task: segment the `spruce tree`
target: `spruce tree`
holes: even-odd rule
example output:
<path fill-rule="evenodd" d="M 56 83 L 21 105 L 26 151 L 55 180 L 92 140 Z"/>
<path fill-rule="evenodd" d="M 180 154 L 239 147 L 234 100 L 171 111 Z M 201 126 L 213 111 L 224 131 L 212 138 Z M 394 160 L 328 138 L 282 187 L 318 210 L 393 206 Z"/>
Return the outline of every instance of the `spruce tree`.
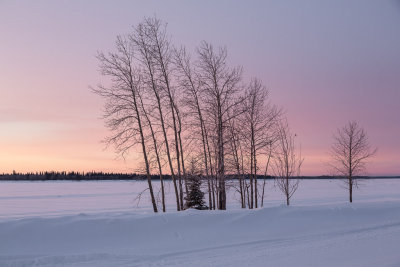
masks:
<path fill-rule="evenodd" d="M 188 194 L 185 198 L 186 201 L 185 208 L 192 208 L 200 210 L 204 210 L 209 208 L 205 205 L 204 198 L 204 194 L 201 190 L 201 181 L 200 176 L 192 175 L 190 175 L 187 180 L 188 184 Z"/>

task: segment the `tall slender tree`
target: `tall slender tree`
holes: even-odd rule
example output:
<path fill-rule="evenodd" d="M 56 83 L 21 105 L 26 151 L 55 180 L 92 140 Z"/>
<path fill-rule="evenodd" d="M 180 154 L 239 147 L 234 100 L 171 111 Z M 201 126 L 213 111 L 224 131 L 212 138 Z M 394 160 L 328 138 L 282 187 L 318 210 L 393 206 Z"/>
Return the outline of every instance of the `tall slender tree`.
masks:
<path fill-rule="evenodd" d="M 154 65 L 157 70 L 158 77 L 157 78 L 160 82 L 161 88 L 163 89 L 167 99 L 171 117 L 172 119 L 171 123 L 174 134 L 174 140 L 176 156 L 177 173 L 178 173 L 180 197 L 180 209 L 183 209 L 183 203 L 184 197 L 183 190 L 182 171 L 181 166 L 183 168 L 181 160 L 183 157 L 179 140 L 180 140 L 179 120 L 180 122 L 179 110 L 177 110 L 175 90 L 173 86 L 172 79 L 173 49 L 169 38 L 166 31 L 166 25 L 156 18 L 147 18 L 143 21 L 146 28 L 147 37 L 149 41 L 149 46 L 151 54 L 154 60 Z"/>
<path fill-rule="evenodd" d="M 260 80 L 253 78 L 247 88 L 245 97 L 241 127 L 242 137 L 249 149 L 248 154 L 250 166 L 249 170 L 250 178 L 250 208 L 258 208 L 259 198 L 257 172 L 260 166 L 259 161 L 260 156 L 264 156 L 268 155 L 268 145 L 276 139 L 276 126 L 283 112 L 275 106 L 270 104 L 268 97 L 269 94 L 267 89 Z"/>
<path fill-rule="evenodd" d="M 182 208 L 182 199 L 180 196 L 180 192 L 177 185 L 170 147 L 167 131 L 167 125 L 165 119 L 165 114 L 162 103 L 163 101 L 163 91 L 158 78 L 156 63 L 157 63 L 154 57 L 152 32 L 147 22 L 151 23 L 151 20 L 147 19 L 135 28 L 135 32 L 130 37 L 131 41 L 135 44 L 135 46 L 138 51 L 138 55 L 137 57 L 141 63 L 143 71 L 145 75 L 146 88 L 151 91 L 154 96 L 154 100 L 159 114 L 159 122 L 161 126 L 169 167 L 174 187 L 176 199 L 177 209 L 179 212 Z"/>
<path fill-rule="evenodd" d="M 175 64 L 178 72 L 177 75 L 179 83 L 185 96 L 182 102 L 187 108 L 189 113 L 194 117 L 194 121 L 192 124 L 192 128 L 196 129 L 200 128 L 199 131 L 201 135 L 201 143 L 204 161 L 205 174 L 206 174 L 209 196 L 209 208 L 211 209 L 216 206 L 212 204 L 214 199 L 212 187 L 212 172 L 208 169 L 210 168 L 208 152 L 209 147 L 206 127 L 203 115 L 201 101 L 201 82 L 196 74 L 196 70 L 194 66 L 190 61 L 190 57 L 185 48 L 181 48 L 180 50 L 175 50 Z"/>
<path fill-rule="evenodd" d="M 100 63 L 101 74 L 112 79 L 109 86 L 100 85 L 92 91 L 105 98 L 106 102 L 104 117 L 106 121 L 106 125 L 112 130 L 113 135 L 108 138 L 107 142 L 115 145 L 117 151 L 123 155 L 127 153 L 130 149 L 139 143 L 141 144 L 143 159 L 144 159 L 149 191 L 154 212 L 158 211 L 155 199 L 151 180 L 150 167 L 148 156 L 148 151 L 146 147 L 145 132 L 139 100 L 139 93 L 141 89 L 141 80 L 140 73 L 135 66 L 134 61 L 134 48 L 127 38 L 119 36 L 116 42 L 116 52 L 107 54 L 102 53 L 98 53 L 97 58 Z"/>
<path fill-rule="evenodd" d="M 208 114 L 210 122 L 214 124 L 214 129 L 216 137 L 216 158 L 217 166 L 216 175 L 218 182 L 218 209 L 226 210 L 225 160 L 225 143 L 227 142 L 225 133 L 228 120 L 230 119 L 229 114 L 236 114 L 237 110 L 234 108 L 239 106 L 240 101 L 237 97 L 239 89 L 239 83 L 242 78 L 242 67 L 230 68 L 227 64 L 227 52 L 226 48 L 221 48 L 216 52 L 212 45 L 203 41 L 197 51 L 199 57 L 198 62 L 198 66 L 203 89 L 205 97 L 206 111 Z"/>
<path fill-rule="evenodd" d="M 296 153 L 295 142 L 295 135 L 291 133 L 288 124 L 286 120 L 279 122 L 278 134 L 278 138 L 277 151 L 273 160 L 273 170 L 275 178 L 275 181 L 279 189 L 284 193 L 286 200 L 286 204 L 289 205 L 291 198 L 297 190 L 299 185 L 299 181 L 298 177 L 300 173 L 301 166 L 304 160 L 301 155 L 301 150 L 299 154 Z"/>

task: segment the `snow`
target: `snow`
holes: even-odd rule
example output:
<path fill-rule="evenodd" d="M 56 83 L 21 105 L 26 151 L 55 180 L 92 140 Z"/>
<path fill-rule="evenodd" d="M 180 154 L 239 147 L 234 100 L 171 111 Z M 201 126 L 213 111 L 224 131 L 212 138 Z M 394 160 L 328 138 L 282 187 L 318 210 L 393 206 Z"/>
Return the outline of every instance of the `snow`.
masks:
<path fill-rule="evenodd" d="M 173 212 L 173 191 L 168 194 L 170 213 L 152 214 L 146 197 L 140 204 L 141 208 L 133 208 L 135 195 L 145 187 L 144 182 L 42 182 L 36 183 L 0 182 L 0 266 L 356 266 L 400 266 L 400 254 L 397 249 L 400 242 L 400 179 L 366 181 L 360 189 L 355 191 L 355 204 L 347 203 L 347 194 L 337 181 L 306 180 L 301 183 L 298 191 L 293 198 L 293 206 L 282 205 L 283 198 L 270 182 L 264 208 L 253 210 L 240 210 L 233 189 L 229 193 L 229 211 L 193 211 Z"/>

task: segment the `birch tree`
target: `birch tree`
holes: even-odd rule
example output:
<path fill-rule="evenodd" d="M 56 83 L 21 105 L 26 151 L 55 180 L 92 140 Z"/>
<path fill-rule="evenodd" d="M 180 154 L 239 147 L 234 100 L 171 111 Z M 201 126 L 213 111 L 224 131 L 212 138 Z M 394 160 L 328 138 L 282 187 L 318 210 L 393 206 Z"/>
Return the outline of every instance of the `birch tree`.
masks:
<path fill-rule="evenodd" d="M 139 24 L 135 29 L 134 34 L 130 35 L 130 40 L 134 43 L 138 53 L 137 57 L 141 64 L 144 75 L 144 80 L 147 90 L 150 91 L 156 104 L 155 105 L 158 112 L 158 118 L 162 133 L 170 172 L 174 187 L 177 209 L 179 212 L 182 208 L 181 194 L 178 188 L 172 158 L 169 140 L 167 132 L 167 126 L 165 112 L 165 107 L 163 107 L 163 99 L 165 98 L 162 87 L 158 78 L 159 74 L 156 72 L 158 71 L 156 59 L 154 58 L 153 43 L 153 34 L 146 21 Z"/>
<path fill-rule="evenodd" d="M 275 178 L 275 182 L 277 186 L 285 196 L 286 200 L 286 204 L 289 205 L 291 198 L 298 188 L 299 182 L 298 176 L 300 175 L 300 170 L 304 159 L 301 156 L 301 151 L 298 155 L 296 152 L 295 145 L 295 135 L 291 133 L 288 124 L 286 120 L 279 122 L 279 127 L 277 131 L 278 135 L 277 144 L 277 150 L 274 156 L 273 161 L 273 171 Z"/>
<path fill-rule="evenodd" d="M 203 89 L 205 97 L 206 111 L 208 113 L 209 121 L 214 124 L 213 130 L 215 131 L 216 143 L 216 175 L 218 182 L 218 209 L 225 210 L 226 206 L 225 165 L 225 143 L 227 142 L 225 133 L 228 120 L 230 119 L 228 114 L 235 114 L 235 107 L 238 107 L 240 101 L 236 98 L 239 90 L 239 83 L 242 77 L 242 68 L 238 67 L 232 68 L 227 65 L 227 52 L 226 48 L 221 48 L 215 51 L 212 45 L 203 41 L 197 51 L 198 57 L 198 66 Z"/>
<path fill-rule="evenodd" d="M 165 190 L 163 178 L 162 164 L 161 161 L 162 161 L 161 157 L 159 141 L 157 139 L 156 134 L 156 130 L 151 119 L 151 116 L 149 115 L 150 111 L 147 110 L 143 100 L 142 94 L 138 93 L 138 97 L 143 115 L 147 123 L 149 131 L 150 131 L 154 154 L 155 154 L 157 167 L 159 172 L 161 191 L 161 198 L 162 208 L 163 212 L 166 212 L 165 194 Z"/>
<path fill-rule="evenodd" d="M 182 173 L 185 172 L 183 159 L 184 157 L 182 149 L 183 147 L 181 143 L 181 129 L 182 122 L 177 103 L 175 91 L 177 89 L 173 87 L 173 77 L 172 73 L 173 67 L 173 49 L 169 38 L 166 31 L 166 25 L 156 18 L 146 18 L 143 23 L 143 27 L 145 27 L 148 41 L 148 46 L 153 59 L 154 59 L 154 66 L 157 70 L 156 74 L 161 87 L 164 91 L 168 102 L 168 106 L 171 118 L 171 123 L 174 135 L 174 139 L 177 169 L 179 184 L 180 209 L 183 209 L 184 204 Z"/>
<path fill-rule="evenodd" d="M 268 154 L 268 145 L 276 139 L 274 128 L 282 113 L 280 109 L 270 104 L 268 100 L 268 91 L 261 81 L 253 77 L 247 89 L 244 104 L 241 128 L 242 128 L 243 140 L 246 140 L 246 147 L 248 147 L 250 151 L 248 153 L 250 169 L 250 208 L 258 208 L 258 187 L 257 172 L 259 168 L 259 156 Z"/>
<path fill-rule="evenodd" d="M 96 88 L 92 90 L 106 100 L 104 117 L 106 121 L 106 125 L 113 133 L 107 140 L 108 143 L 114 145 L 118 153 L 124 155 L 132 148 L 139 144 L 141 145 L 142 153 L 145 165 L 148 187 L 154 212 L 158 212 L 151 180 L 150 167 L 146 145 L 145 132 L 139 100 L 139 93 L 141 89 L 141 76 L 134 63 L 134 48 L 127 38 L 119 36 L 116 42 L 116 52 L 105 54 L 100 52 L 97 57 L 100 63 L 101 74 L 110 78 L 110 85 L 100 85 Z"/>
<path fill-rule="evenodd" d="M 214 201 L 215 199 L 213 187 L 213 171 L 210 154 L 207 130 L 202 109 L 203 109 L 201 97 L 201 81 L 199 78 L 198 73 L 194 65 L 191 61 L 189 54 L 184 47 L 179 50 L 175 50 L 175 65 L 177 69 L 178 84 L 179 84 L 183 93 L 184 97 L 182 101 L 187 108 L 188 115 L 194 118 L 191 127 L 193 134 L 197 132 L 200 133 L 202 151 L 203 163 L 207 180 L 209 200 L 209 208 L 212 209 L 215 205 Z"/>
<path fill-rule="evenodd" d="M 357 186 L 357 180 L 354 176 L 364 173 L 366 170 L 367 161 L 376 154 L 377 150 L 376 148 L 372 148 L 370 144 L 365 130 L 355 121 L 352 121 L 343 127 L 337 130 L 337 132 L 334 136 L 334 142 L 331 148 L 332 163 L 330 164 L 336 173 L 345 179 L 346 185 L 349 191 L 349 202 L 353 202 L 353 188 Z"/>

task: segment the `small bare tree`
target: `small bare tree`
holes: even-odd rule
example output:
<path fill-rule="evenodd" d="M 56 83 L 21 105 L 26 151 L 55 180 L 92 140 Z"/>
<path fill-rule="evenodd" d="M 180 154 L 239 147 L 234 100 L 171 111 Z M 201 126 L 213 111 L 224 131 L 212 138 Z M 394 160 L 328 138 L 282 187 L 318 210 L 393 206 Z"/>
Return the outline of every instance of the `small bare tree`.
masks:
<path fill-rule="evenodd" d="M 299 182 L 298 176 L 300 175 L 300 169 L 304 159 L 301 156 L 301 151 L 298 156 L 296 153 L 294 138 L 296 137 L 290 131 L 287 121 L 280 121 L 277 132 L 278 136 L 276 154 L 274 155 L 273 162 L 272 166 L 276 184 L 281 191 L 285 194 L 286 200 L 286 204 L 289 205 L 290 203 L 290 199 L 298 188 Z"/>
<path fill-rule="evenodd" d="M 262 188 L 261 199 L 261 207 L 265 206 L 264 205 L 265 190 L 266 184 L 266 179 L 268 174 L 269 166 L 270 168 L 271 159 L 273 151 L 273 143 L 271 140 L 268 145 L 267 161 L 266 164 L 265 168 L 264 177 Z"/>
<path fill-rule="evenodd" d="M 330 165 L 337 174 L 344 178 L 347 187 L 349 191 L 349 201 L 352 202 L 353 198 L 353 186 L 357 187 L 357 180 L 355 179 L 355 175 L 359 175 L 365 172 L 367 160 L 376 154 L 377 149 L 370 146 L 367 135 L 363 128 L 362 129 L 356 121 L 352 121 L 337 131 L 337 132 L 334 136 L 334 142 L 331 148 L 332 163 Z"/>

